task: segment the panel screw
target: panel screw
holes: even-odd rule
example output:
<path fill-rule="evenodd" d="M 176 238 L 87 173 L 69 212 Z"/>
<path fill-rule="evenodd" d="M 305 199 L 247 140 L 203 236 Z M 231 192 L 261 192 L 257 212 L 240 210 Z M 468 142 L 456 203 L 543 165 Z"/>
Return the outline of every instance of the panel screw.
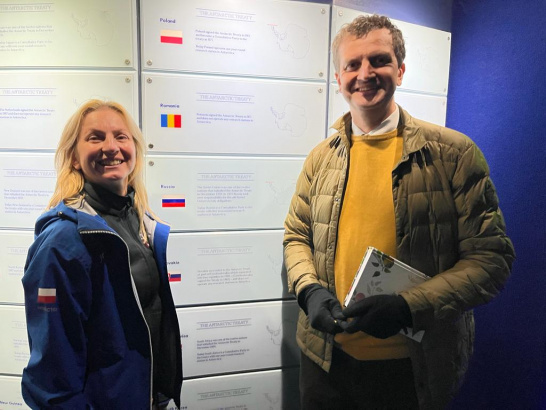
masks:
<path fill-rule="evenodd" d="M 154 162 L 153 161 L 149 161 L 148 165 L 149 163 L 149 166 L 154 166 Z"/>

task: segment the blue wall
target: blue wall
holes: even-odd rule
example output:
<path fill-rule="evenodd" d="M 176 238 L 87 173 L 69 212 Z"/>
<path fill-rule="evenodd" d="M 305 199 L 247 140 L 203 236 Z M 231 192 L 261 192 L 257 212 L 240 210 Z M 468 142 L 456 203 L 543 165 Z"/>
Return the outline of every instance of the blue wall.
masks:
<path fill-rule="evenodd" d="M 393 19 L 446 31 L 451 31 L 451 24 L 452 0 L 333 0 L 332 4 L 336 6 L 349 8 L 377 14 L 386 15 Z"/>
<path fill-rule="evenodd" d="M 480 147 L 488 160 L 507 223 L 508 233 L 516 247 L 517 257 L 512 276 L 502 294 L 490 304 L 476 309 L 477 332 L 474 358 L 461 393 L 453 405 L 457 409 L 546 409 L 544 380 L 546 337 L 546 203 L 545 186 L 539 182 L 546 177 L 546 74 L 546 2 L 542 0 L 529 0 L 524 2 L 513 0 L 487 0 L 475 1 L 453 0 L 452 47 L 447 120 L 447 125 L 469 135 Z"/>

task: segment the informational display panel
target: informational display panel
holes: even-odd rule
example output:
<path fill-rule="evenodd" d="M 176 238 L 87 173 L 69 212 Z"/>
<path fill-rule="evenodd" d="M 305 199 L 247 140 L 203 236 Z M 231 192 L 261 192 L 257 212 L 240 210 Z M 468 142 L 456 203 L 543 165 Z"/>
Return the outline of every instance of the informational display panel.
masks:
<path fill-rule="evenodd" d="M 398 88 L 394 97 L 396 103 L 398 104 L 412 116 L 419 119 L 433 123 L 438 125 L 445 126 L 447 105 L 447 97 L 434 95 L 420 94 L 408 92 Z M 349 106 L 339 89 L 338 84 L 331 84 L 330 89 L 329 119 L 328 124 L 330 126 L 340 117 L 345 113 L 349 111 Z M 329 135 L 333 132 L 330 128 Z"/>
<path fill-rule="evenodd" d="M 0 374 L 21 375 L 23 369 L 27 364 L 30 357 L 24 307 L 19 306 L 0 305 L 0 322 L 2 325 L 2 331 L 0 335 Z"/>
<path fill-rule="evenodd" d="M 405 41 L 406 53 L 405 64 L 406 68 L 401 87 L 403 89 L 441 95 L 447 95 L 449 74 L 451 39 L 451 33 L 392 19 L 390 20 L 401 30 Z M 365 13 L 357 10 L 334 6 L 332 16 L 332 40 L 344 24 L 348 24 L 356 17 Z M 334 70 L 332 70 L 332 80 L 333 80 Z"/>
<path fill-rule="evenodd" d="M 1 146 L 7 149 L 52 149 L 56 148 L 65 124 L 74 111 L 86 100 L 94 98 L 119 102 L 129 111 L 138 122 L 138 84 L 136 72 L 78 71 L 23 71 L 0 71 L 0 127 L 2 131 Z"/>
<path fill-rule="evenodd" d="M 33 154 L 23 153 L 12 153 L 2 152 L 0 156 L 0 185 L 2 192 L 0 199 L 0 226 L 6 228 L 33 228 L 36 219 L 45 209 L 54 189 L 56 180 L 56 173 L 54 169 L 53 154 L 37 153 Z"/>
<path fill-rule="evenodd" d="M 283 288 L 281 273 L 282 265 L 282 250 L 283 230 L 269 231 L 241 231 L 185 234 L 178 233 L 170 234 L 167 255 L 170 284 L 176 306 L 271 299 L 279 299 L 288 295 Z"/>
<path fill-rule="evenodd" d="M 49 0 L 45 2 L 33 2 L 26 0 L 12 0 L 0 3 L 0 60 L 5 67 L 136 67 L 136 0 L 95 0 L 91 2 L 68 0 Z"/>
<path fill-rule="evenodd" d="M 262 158 L 240 157 L 192 157 L 151 155 L 147 157 L 146 182 L 151 208 L 176 231 L 239 229 L 275 229 L 282 228 L 295 187 L 295 183 L 303 164 L 303 159 L 266 157 Z"/>
<path fill-rule="evenodd" d="M 257 76 L 314 79 L 325 79 L 328 65 L 329 5 L 290 1 L 257 1 L 233 0 L 228 2 L 220 0 L 181 1 L 163 0 L 141 0 L 142 68 L 147 69 L 202 72 Z"/>
<path fill-rule="evenodd" d="M 184 381 L 182 388 L 182 408 L 206 410 L 231 409 L 267 409 L 282 410 L 299 409 L 298 368 L 247 373 L 188 380 Z"/>
<path fill-rule="evenodd" d="M 21 377 L 7 376 L 0 376 L 0 409 L 5 410 L 13 410 L 30 409 L 24 402 L 22 397 L 21 390 Z"/>
<path fill-rule="evenodd" d="M 33 241 L 34 236 L 32 231 L 9 231 L 0 230 L 0 303 L 24 303 L 24 295 L 21 281 L 28 250 Z"/>
<path fill-rule="evenodd" d="M 198 153 L 265 154 L 293 154 L 306 155 L 325 135 L 325 127 L 327 104 L 325 83 L 302 82 L 172 74 L 148 74 L 143 75 L 143 130 L 152 151 Z"/>
<path fill-rule="evenodd" d="M 183 350 L 184 376 L 189 377 L 262 369 L 279 368 L 283 366 L 293 366 L 299 364 L 299 350 L 296 345 L 295 336 L 298 308 L 296 301 L 285 301 L 189 308 L 177 309 L 181 332 L 181 339 Z"/>

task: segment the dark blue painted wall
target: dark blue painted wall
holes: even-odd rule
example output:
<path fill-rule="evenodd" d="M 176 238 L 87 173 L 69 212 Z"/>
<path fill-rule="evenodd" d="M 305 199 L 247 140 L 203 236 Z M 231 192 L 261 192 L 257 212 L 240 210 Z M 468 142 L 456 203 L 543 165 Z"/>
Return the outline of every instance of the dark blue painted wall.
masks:
<path fill-rule="evenodd" d="M 440 30 L 447 31 L 451 31 L 451 7 L 453 0 L 333 0 L 332 4 L 336 6 L 365 11 L 367 13 L 373 13 L 382 14 L 396 20 L 401 20 L 406 22 L 434 28 Z"/>
<path fill-rule="evenodd" d="M 517 257 L 512 276 L 502 294 L 490 304 L 475 310 L 477 325 L 475 353 L 466 381 L 454 405 L 455 409 L 544 409 L 544 371 L 546 340 L 546 189 L 541 182 L 546 176 L 546 76 L 544 72 L 546 64 L 546 1 L 489 0 L 473 1 L 453 0 L 452 47 L 447 119 L 447 125 L 469 135 L 480 147 L 488 160 L 507 223 L 508 232 L 516 247 Z"/>

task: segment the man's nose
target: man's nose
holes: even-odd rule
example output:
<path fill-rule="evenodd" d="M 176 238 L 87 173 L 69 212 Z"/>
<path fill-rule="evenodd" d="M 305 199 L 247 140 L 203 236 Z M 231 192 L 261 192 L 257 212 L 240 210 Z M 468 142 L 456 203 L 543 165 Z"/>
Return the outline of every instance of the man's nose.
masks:
<path fill-rule="evenodd" d="M 375 77 L 375 70 L 373 66 L 367 61 L 363 61 L 359 69 L 358 75 L 358 79 L 364 81 L 369 79 Z"/>

